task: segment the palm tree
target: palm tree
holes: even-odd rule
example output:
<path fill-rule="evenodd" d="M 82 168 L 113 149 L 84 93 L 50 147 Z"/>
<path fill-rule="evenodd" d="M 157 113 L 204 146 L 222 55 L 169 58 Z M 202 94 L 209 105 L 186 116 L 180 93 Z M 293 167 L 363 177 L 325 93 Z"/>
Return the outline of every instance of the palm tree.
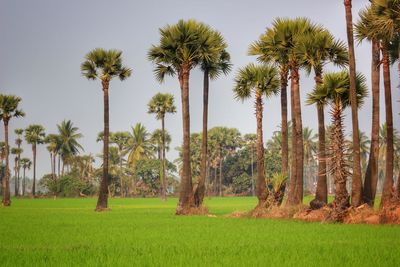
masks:
<path fill-rule="evenodd" d="M 18 149 L 22 148 L 21 147 L 22 141 L 21 135 L 23 134 L 23 129 L 18 128 L 14 130 L 14 132 L 16 135 L 15 144 L 16 144 Z M 16 193 L 17 191 L 18 195 L 20 191 L 19 189 L 20 183 L 20 167 L 21 151 L 17 156 L 17 178 L 18 182 L 16 190 L 17 189 Z"/>
<path fill-rule="evenodd" d="M 311 189 L 313 175 L 312 171 L 312 167 L 314 159 L 314 155 L 315 155 L 317 149 L 316 146 L 316 142 L 315 140 L 318 136 L 314 134 L 312 129 L 308 127 L 304 127 L 303 130 L 303 136 L 302 134 L 304 149 L 304 158 L 306 170 L 305 169 L 306 179 L 304 180 L 304 184 L 306 188 Z"/>
<path fill-rule="evenodd" d="M 116 132 L 110 134 L 110 142 L 117 145 L 119 156 L 120 161 L 119 162 L 120 182 L 120 193 L 121 197 L 124 197 L 124 193 L 123 178 L 123 174 L 122 176 L 123 170 L 122 163 L 124 155 L 124 151 L 125 151 L 128 145 L 129 139 L 130 137 L 129 132 Z"/>
<path fill-rule="evenodd" d="M 213 51 L 209 47 L 213 47 L 214 41 L 206 34 L 211 30 L 208 26 L 193 20 L 180 20 L 176 25 L 168 25 L 159 30 L 161 36 L 159 45 L 153 45 L 148 53 L 149 60 L 156 64 L 155 75 L 158 81 L 162 82 L 167 74 L 171 76 L 177 74 L 181 90 L 183 130 L 183 168 L 179 201 L 176 214 L 187 214 L 194 205 L 190 161 L 190 124 L 189 101 L 189 81 L 190 71 L 198 65 L 204 57 L 204 51 L 210 51 L 210 57 L 214 57 L 214 53 L 219 53 L 219 51 Z"/>
<path fill-rule="evenodd" d="M 207 153 L 208 139 L 207 132 L 208 134 L 208 110 L 209 88 L 209 82 L 210 78 L 213 80 L 218 78 L 222 74 L 227 75 L 231 71 L 232 65 L 230 62 L 230 54 L 225 50 L 227 46 L 226 42 L 223 39 L 219 32 L 213 31 L 210 35 L 214 37 L 215 40 L 213 49 L 221 50 L 219 54 L 215 54 L 215 57 L 209 57 L 209 51 L 206 51 L 201 63 L 201 68 L 203 72 L 203 123 L 201 156 L 200 177 L 199 182 L 194 195 L 194 200 L 197 207 L 201 206 L 203 202 L 205 191 L 205 184 L 207 168 L 207 161 L 208 157 Z"/>
<path fill-rule="evenodd" d="M 11 206 L 9 179 L 10 179 L 9 160 L 9 142 L 8 137 L 9 123 L 11 118 L 15 118 L 22 117 L 25 115 L 23 111 L 17 108 L 22 98 L 12 95 L 8 95 L 0 94 L 0 120 L 3 120 L 4 125 L 5 151 L 5 157 L 6 163 L 5 176 L 3 180 L 2 178 L 3 184 L 3 198 L 2 200 L 3 206 Z"/>
<path fill-rule="evenodd" d="M 345 158 L 345 142 L 343 128 L 343 109 L 350 105 L 351 100 L 350 95 L 350 81 L 349 74 L 346 70 L 341 72 L 333 73 L 328 73 L 323 76 L 323 83 L 318 86 L 317 90 L 320 90 L 320 94 L 325 94 L 331 105 L 331 112 L 333 128 L 331 139 L 330 154 L 331 152 L 331 167 L 330 172 L 334 176 L 335 186 L 334 212 L 332 214 L 332 221 L 342 221 L 349 203 L 349 198 L 346 186 L 347 177 L 349 176 L 348 165 Z M 364 98 L 367 94 L 367 88 L 364 75 L 358 74 L 356 82 L 357 96 L 357 107 L 361 106 Z"/>
<path fill-rule="evenodd" d="M 273 22 L 273 28 L 267 28 L 266 32 L 260 36 L 259 40 L 250 45 L 249 51 L 249 55 L 256 55 L 258 60 L 265 63 L 274 63 L 279 68 L 280 76 L 281 119 L 282 143 L 281 141 L 282 152 L 281 171 L 283 175 L 288 176 L 289 157 L 288 132 L 287 97 L 287 88 L 289 76 L 289 54 L 290 46 L 286 45 L 286 44 L 290 43 L 290 36 L 283 31 L 278 31 L 278 26 L 282 23 L 281 19 L 278 19 Z"/>
<path fill-rule="evenodd" d="M 375 33 L 379 39 L 382 55 L 382 61 L 385 96 L 385 113 L 387 129 L 387 144 L 385 168 L 385 176 L 382 196 L 381 207 L 388 205 L 393 196 L 392 192 L 393 183 L 394 151 L 394 134 L 393 121 L 392 100 L 391 91 L 390 68 L 390 64 L 389 51 L 392 40 L 393 40 L 397 37 L 400 30 L 400 1 L 392 1 L 384 0 L 382 1 L 373 1 L 372 7 L 373 19 L 371 25 L 371 30 L 377 31 Z"/>
<path fill-rule="evenodd" d="M 379 39 L 375 31 L 371 26 L 374 20 L 372 7 L 368 7 L 360 12 L 360 19 L 355 26 L 356 32 L 356 37 L 359 42 L 361 42 L 366 39 L 372 42 L 371 80 L 372 102 L 372 116 L 371 139 L 371 143 L 368 163 L 365 175 L 363 191 L 363 201 L 373 208 L 377 188 L 378 176 L 379 133 L 379 106 L 380 74 L 380 68 L 381 64 L 380 59 L 380 50 Z"/>
<path fill-rule="evenodd" d="M 176 113 L 176 107 L 174 104 L 174 96 L 171 94 L 165 94 L 159 93 L 154 95 L 148 104 L 148 113 L 152 114 L 156 114 L 157 119 L 161 120 L 162 145 L 161 152 L 161 177 L 160 175 L 161 181 L 160 180 L 161 187 L 161 195 L 164 200 L 166 200 L 166 160 L 165 137 L 165 113 Z"/>
<path fill-rule="evenodd" d="M 314 78 L 316 86 L 322 83 L 322 76 L 325 65 L 331 62 L 340 67 L 346 66 L 348 62 L 347 48 L 343 42 L 336 40 L 328 30 L 322 28 L 311 33 L 304 35 L 299 38 L 299 45 L 295 48 L 308 74 L 314 71 Z M 318 97 L 319 96 L 313 96 L 309 96 L 309 104 L 317 104 L 318 126 L 318 137 L 319 141 L 318 150 L 318 176 L 316 196 L 312 206 L 317 207 L 327 203 L 327 187 L 325 145 L 324 105 Z"/>
<path fill-rule="evenodd" d="M 153 131 L 150 138 L 152 143 L 153 144 L 157 154 L 158 159 L 161 160 L 162 146 L 163 148 L 162 142 L 163 144 L 163 134 L 161 129 L 157 129 Z M 171 135 L 166 130 L 164 131 L 165 147 L 166 151 L 169 151 L 170 147 L 169 147 L 172 140 L 171 137 Z"/>
<path fill-rule="evenodd" d="M 277 69 L 268 65 L 257 65 L 250 63 L 246 67 L 239 69 L 235 79 L 235 86 L 233 90 L 236 99 L 244 100 L 250 98 L 254 93 L 255 99 L 255 104 L 257 124 L 257 177 L 256 194 L 258 198 L 258 207 L 263 207 L 267 199 L 268 195 L 266 188 L 264 160 L 263 129 L 262 130 L 263 104 L 262 96 L 270 97 L 274 94 L 276 94 L 279 88 L 279 81 Z"/>
<path fill-rule="evenodd" d="M 37 144 L 43 144 L 44 142 L 45 134 L 45 130 L 43 126 L 35 124 L 33 124 L 28 126 L 25 130 L 25 139 L 28 144 L 31 144 L 32 148 L 33 156 L 33 181 L 32 192 L 32 196 L 35 197 L 36 177 L 36 160 L 37 148 Z"/>
<path fill-rule="evenodd" d="M 20 155 L 22 154 L 23 150 L 24 149 L 16 147 L 11 149 L 11 154 L 15 155 L 14 162 L 14 182 L 15 180 L 14 187 L 14 195 L 17 196 L 19 195 L 19 181 L 18 172 Z"/>
<path fill-rule="evenodd" d="M 354 40 L 353 31 L 352 8 L 352 0 L 344 0 L 345 11 L 346 19 L 346 25 L 347 37 L 349 53 L 349 66 L 350 88 L 350 93 L 352 121 L 352 140 L 354 149 L 353 152 L 354 154 L 352 167 L 353 171 L 352 176 L 352 195 L 351 200 L 352 206 L 357 207 L 362 203 L 362 184 L 361 165 L 359 129 L 358 114 L 357 104 L 356 102 L 357 98 L 356 85 L 356 65 L 355 61 Z"/>
<path fill-rule="evenodd" d="M 61 144 L 61 140 L 60 135 L 54 134 L 48 134 L 45 138 L 44 143 L 48 144 L 47 145 L 47 150 L 48 150 L 50 154 L 51 170 L 53 180 L 57 179 L 56 178 L 56 157 L 60 150 Z"/>
<path fill-rule="evenodd" d="M 79 128 L 73 126 L 73 123 L 69 120 L 63 120 L 61 123 L 57 125 L 59 140 L 60 138 L 60 145 L 59 149 L 61 157 L 63 162 L 62 171 L 62 176 L 64 173 L 64 169 L 66 162 L 70 157 L 74 156 L 79 153 L 79 149 L 83 151 L 83 147 L 79 144 L 77 139 L 84 137 L 81 133 L 78 133 Z"/>
<path fill-rule="evenodd" d="M 26 177 L 25 173 L 26 169 L 30 169 L 32 164 L 31 160 L 27 158 L 22 158 L 21 161 L 21 165 L 23 169 L 23 175 L 22 192 L 22 196 L 26 195 L 25 194 L 26 186 Z"/>
<path fill-rule="evenodd" d="M 90 80 L 100 80 L 102 85 L 104 106 L 104 129 L 103 152 L 103 172 L 97 205 L 96 206 L 96 211 L 102 211 L 108 209 L 108 172 L 109 138 L 109 86 L 110 82 L 113 78 L 118 77 L 122 81 L 128 78 L 131 74 L 132 70 L 122 65 L 122 57 L 121 59 L 122 52 L 117 50 L 107 50 L 100 48 L 96 48 L 87 54 L 84 61 L 81 66 L 81 69 L 83 76 Z"/>
<path fill-rule="evenodd" d="M 254 149 L 256 146 L 257 139 L 257 135 L 255 134 L 245 134 L 243 137 L 243 141 L 244 141 L 247 147 L 250 151 L 251 159 L 251 190 L 253 197 L 255 192 L 254 179 L 254 156 Z"/>

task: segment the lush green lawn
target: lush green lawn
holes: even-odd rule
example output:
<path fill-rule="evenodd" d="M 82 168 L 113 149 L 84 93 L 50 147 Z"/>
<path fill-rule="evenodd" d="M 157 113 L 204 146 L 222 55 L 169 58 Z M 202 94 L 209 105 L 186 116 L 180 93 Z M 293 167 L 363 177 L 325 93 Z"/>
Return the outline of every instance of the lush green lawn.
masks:
<path fill-rule="evenodd" d="M 235 198 L 218 198 L 206 201 L 212 213 L 218 217 L 180 217 L 173 215 L 177 199 L 170 199 L 166 203 L 156 199 L 111 199 L 112 212 L 94 213 L 95 199 L 33 199 L 14 200 L 11 208 L 0 208 L 0 266 L 167 266 L 364 266 L 400 266 L 400 226 L 335 225 L 289 221 L 239 218 L 227 218 L 222 215 L 238 210 L 247 210 L 252 208 L 257 200 L 253 198 Z"/>

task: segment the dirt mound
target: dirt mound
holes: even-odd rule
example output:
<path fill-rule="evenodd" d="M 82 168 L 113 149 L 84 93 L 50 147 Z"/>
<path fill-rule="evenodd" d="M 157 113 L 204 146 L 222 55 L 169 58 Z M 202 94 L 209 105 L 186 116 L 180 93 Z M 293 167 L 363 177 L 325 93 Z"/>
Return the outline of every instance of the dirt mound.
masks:
<path fill-rule="evenodd" d="M 294 213 L 293 219 L 300 220 L 308 222 L 324 222 L 328 216 L 330 211 L 329 208 L 325 208 L 324 206 L 324 208 L 316 209 L 308 209 L 304 211 L 301 211 L 295 214 Z"/>
<path fill-rule="evenodd" d="M 248 217 L 249 215 L 249 213 L 245 211 L 236 211 L 232 213 L 225 216 L 225 217 L 230 218 L 239 218 Z"/>
<path fill-rule="evenodd" d="M 178 208 L 176 211 L 176 215 L 208 215 L 209 213 L 208 208 L 204 206 L 200 206 L 202 207 L 196 207 L 182 208 Z"/>
<path fill-rule="evenodd" d="M 377 211 L 365 204 L 362 205 L 356 208 L 352 208 L 352 207 L 348 209 L 346 217 L 345 217 L 343 222 L 346 224 L 379 224 L 380 222 L 380 218 Z"/>
<path fill-rule="evenodd" d="M 305 207 L 305 206 L 301 205 L 295 206 L 274 206 L 276 205 L 265 208 L 261 207 L 257 207 L 249 213 L 250 216 L 256 218 L 265 218 L 284 219 L 288 219 L 293 218 L 294 215 L 299 212 L 304 211 Z"/>
<path fill-rule="evenodd" d="M 400 224 L 400 204 L 396 204 L 394 205 L 387 206 L 383 208 L 382 208 L 379 214 L 380 222 L 386 224 Z"/>

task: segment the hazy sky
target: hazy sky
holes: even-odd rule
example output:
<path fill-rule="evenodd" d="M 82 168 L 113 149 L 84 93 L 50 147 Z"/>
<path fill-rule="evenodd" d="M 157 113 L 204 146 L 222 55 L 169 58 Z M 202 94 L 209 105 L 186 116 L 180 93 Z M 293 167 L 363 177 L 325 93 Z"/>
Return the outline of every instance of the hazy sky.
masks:
<path fill-rule="evenodd" d="M 103 146 L 95 141 L 97 134 L 103 127 L 103 103 L 101 87 L 99 81 L 89 81 L 81 76 L 80 65 L 86 53 L 97 47 L 119 49 L 123 51 L 123 63 L 133 69 L 133 74 L 126 82 L 112 81 L 110 87 L 110 131 L 130 131 L 131 126 L 140 121 L 151 131 L 160 127 L 160 122 L 147 113 L 147 103 L 156 92 L 169 92 L 176 96 L 177 113 L 166 117 L 166 128 L 172 135 L 172 146 L 168 156 L 171 160 L 177 156 L 175 149 L 181 142 L 182 134 L 179 86 L 176 78 L 168 78 L 164 84 L 160 84 L 153 78 L 153 66 L 147 59 L 147 52 L 151 45 L 159 42 L 158 29 L 168 24 L 174 24 L 180 19 L 194 18 L 210 25 L 221 32 L 226 39 L 234 68 L 230 75 L 210 83 L 209 128 L 219 125 L 238 128 L 243 133 L 255 132 L 256 126 L 252 101 L 242 103 L 234 100 L 232 93 L 233 80 L 236 69 L 256 60 L 246 55 L 249 44 L 258 38 L 276 17 L 306 17 L 325 26 L 338 38 L 346 40 L 343 1 L 322 0 L 238 1 L 202 1 L 180 0 L 158 1 L 126 1 L 94 0 L 90 1 L 20 0 L 0 0 L 0 93 L 17 94 L 23 99 L 21 107 L 26 113 L 26 118 L 11 120 L 10 142 L 14 143 L 13 129 L 36 123 L 44 125 L 48 134 L 56 131 L 56 124 L 65 119 L 71 119 L 85 137 L 80 140 L 87 153 L 98 154 Z M 191 131 L 201 131 L 202 89 L 202 73 L 197 69 L 192 72 L 190 80 Z M 278 97 L 266 101 L 264 115 L 264 134 L 268 139 L 280 123 L 280 103 Z M 366 75 L 370 85 L 370 44 L 366 42 L 356 48 L 357 69 Z M 395 127 L 399 128 L 399 95 L 397 69 L 392 67 L 393 103 L 395 118 Z M 49 155 L 44 145 L 38 148 L 38 178 L 50 171 Z M 304 125 L 316 129 L 317 117 L 315 108 L 305 105 L 303 100 L 302 107 Z M 370 134 L 371 102 L 369 98 L 360 113 L 360 128 Z M 313 79 L 302 74 L 301 79 L 302 100 L 313 87 Z M 367 4 L 368 0 L 353 0 L 353 19 L 358 20 L 358 11 Z M 31 148 L 24 143 L 24 156 L 31 157 Z M 0 127 L 0 140 L 4 139 L 4 128 Z M 384 104 L 380 110 L 384 113 Z"/>

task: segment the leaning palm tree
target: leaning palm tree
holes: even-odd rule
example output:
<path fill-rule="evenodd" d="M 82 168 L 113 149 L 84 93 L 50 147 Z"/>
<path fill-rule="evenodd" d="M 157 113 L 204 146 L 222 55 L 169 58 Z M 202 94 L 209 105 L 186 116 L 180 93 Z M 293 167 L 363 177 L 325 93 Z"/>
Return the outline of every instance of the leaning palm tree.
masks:
<path fill-rule="evenodd" d="M 213 80 L 218 78 L 222 74 L 226 75 L 231 71 L 232 65 L 230 62 L 230 56 L 226 49 L 227 45 L 221 34 L 216 31 L 207 32 L 207 37 L 213 40 L 213 43 L 210 47 L 210 51 L 207 50 L 203 52 L 201 63 L 201 68 L 203 72 L 203 111 L 202 140 L 201 155 L 200 178 L 194 194 L 194 198 L 195 206 L 199 207 L 202 205 L 205 193 L 205 184 L 207 168 L 208 150 L 207 145 L 208 147 L 208 110 L 209 88 L 209 82 L 210 78 Z M 219 53 L 215 53 L 214 51 L 220 51 Z"/>
<path fill-rule="evenodd" d="M 201 61 L 203 57 L 203 51 L 209 51 L 209 48 L 212 44 L 211 40 L 206 37 L 206 33 L 211 29 L 206 25 L 193 20 L 180 20 L 176 25 L 168 25 L 159 30 L 160 34 L 160 43 L 151 47 L 148 53 L 149 60 L 156 64 L 155 75 L 158 81 L 163 82 L 166 75 L 172 76 L 176 74 L 180 84 L 182 108 L 183 136 L 183 148 L 182 152 L 183 158 L 183 168 L 181 182 L 181 188 L 178 206 L 175 214 L 187 214 L 194 205 L 192 186 L 190 159 L 190 124 L 189 101 L 189 78 L 191 70 L 197 66 Z"/>
<path fill-rule="evenodd" d="M 31 160 L 28 158 L 22 158 L 21 161 L 21 166 L 23 169 L 23 173 L 22 190 L 22 196 L 25 196 L 26 186 L 26 169 L 30 169 L 32 164 Z"/>
<path fill-rule="evenodd" d="M 371 41 L 372 51 L 371 74 L 372 107 L 371 143 L 368 163 L 365 175 L 363 191 L 363 201 L 373 208 L 377 188 L 378 176 L 379 137 L 379 124 L 380 126 L 379 117 L 379 101 L 380 96 L 379 92 L 380 88 L 380 70 L 381 66 L 380 53 L 380 43 L 376 31 L 372 27 L 374 16 L 373 6 L 371 6 L 362 10 L 359 15 L 360 19 L 355 26 L 357 40 L 361 42 L 366 39 Z"/>
<path fill-rule="evenodd" d="M 174 96 L 171 94 L 166 93 L 166 94 L 159 93 L 154 95 L 148 104 L 148 113 L 155 114 L 157 119 L 161 120 L 162 141 L 161 156 L 161 173 L 160 179 L 161 179 L 160 183 L 161 187 L 161 195 L 164 200 L 166 200 L 166 185 L 167 187 L 166 180 L 166 160 L 165 137 L 165 117 L 166 113 L 176 113 L 176 107 L 174 104 Z"/>
<path fill-rule="evenodd" d="M 31 144 L 32 148 L 33 156 L 33 181 L 32 192 L 32 196 L 35 197 L 36 179 L 36 163 L 37 145 L 39 144 L 43 144 L 45 136 L 44 127 L 40 125 L 33 124 L 28 126 L 25 130 L 25 139 L 28 144 Z"/>
<path fill-rule="evenodd" d="M 352 206 L 357 207 L 362 203 L 362 186 L 361 163 L 360 146 L 358 114 L 357 104 L 356 79 L 357 78 L 354 45 L 353 27 L 352 10 L 352 0 L 344 0 L 345 11 L 346 19 L 346 25 L 347 37 L 349 53 L 349 66 L 350 88 L 350 97 L 352 120 L 352 140 L 354 149 L 353 152 L 354 154 L 352 167 L 353 171 L 352 176 L 352 196 L 351 198 Z"/>
<path fill-rule="evenodd" d="M 255 101 L 255 108 L 257 123 L 257 173 L 256 194 L 258 198 L 258 203 L 257 207 L 261 208 L 265 207 L 266 202 L 268 195 L 266 188 L 264 160 L 263 129 L 262 130 L 263 107 L 263 95 L 269 97 L 277 93 L 279 86 L 278 70 L 270 65 L 257 65 L 250 63 L 246 67 L 239 69 L 235 79 L 235 86 L 233 90 L 236 99 L 244 100 L 250 98 L 254 93 Z"/>
<path fill-rule="evenodd" d="M 87 54 L 84 61 L 81 66 L 81 69 L 83 76 L 90 80 L 100 80 L 102 85 L 104 106 L 104 129 L 103 152 L 103 172 L 98 199 L 96 207 L 96 211 L 102 211 L 108 208 L 108 172 L 109 138 L 109 86 L 110 82 L 113 78 L 118 77 L 122 81 L 128 78 L 131 74 L 132 70 L 122 65 L 122 57 L 121 59 L 122 52 L 117 50 L 107 50 L 100 48 L 96 48 Z"/>
<path fill-rule="evenodd" d="M 343 110 L 350 105 L 350 79 L 347 71 L 341 71 L 343 72 L 328 73 L 323 76 L 323 83 L 319 85 L 316 90 L 320 90 L 319 94 L 325 94 L 331 106 L 331 112 L 333 129 L 331 138 L 330 153 L 331 162 L 330 173 L 333 175 L 335 183 L 335 191 L 334 208 L 331 219 L 334 221 L 342 221 L 349 204 L 349 196 L 346 187 L 347 177 L 350 176 L 348 163 L 345 156 L 345 143 L 343 125 Z M 357 106 L 360 107 L 367 94 L 367 89 L 365 77 L 358 73 L 356 82 L 357 96 Z"/>
<path fill-rule="evenodd" d="M 8 135 L 9 127 L 9 123 L 12 118 L 22 117 L 25 115 L 23 111 L 17 108 L 22 98 L 12 95 L 8 95 L 0 94 L 0 120 L 2 120 L 4 124 L 5 154 L 6 166 L 5 172 L 5 176 L 2 180 L 3 182 L 2 187 L 3 185 L 3 197 L 2 202 L 4 206 L 10 206 L 11 204 L 9 178 L 10 180 L 9 159 L 9 151 L 10 153 Z"/>
<path fill-rule="evenodd" d="M 110 135 L 110 142 L 116 145 L 117 145 L 119 156 L 119 166 L 120 186 L 120 193 L 121 197 L 124 197 L 124 193 L 123 176 L 123 165 L 122 167 L 123 162 L 123 158 L 125 154 L 124 152 L 128 145 L 129 139 L 130 137 L 129 132 L 116 132 L 111 134 Z"/>

